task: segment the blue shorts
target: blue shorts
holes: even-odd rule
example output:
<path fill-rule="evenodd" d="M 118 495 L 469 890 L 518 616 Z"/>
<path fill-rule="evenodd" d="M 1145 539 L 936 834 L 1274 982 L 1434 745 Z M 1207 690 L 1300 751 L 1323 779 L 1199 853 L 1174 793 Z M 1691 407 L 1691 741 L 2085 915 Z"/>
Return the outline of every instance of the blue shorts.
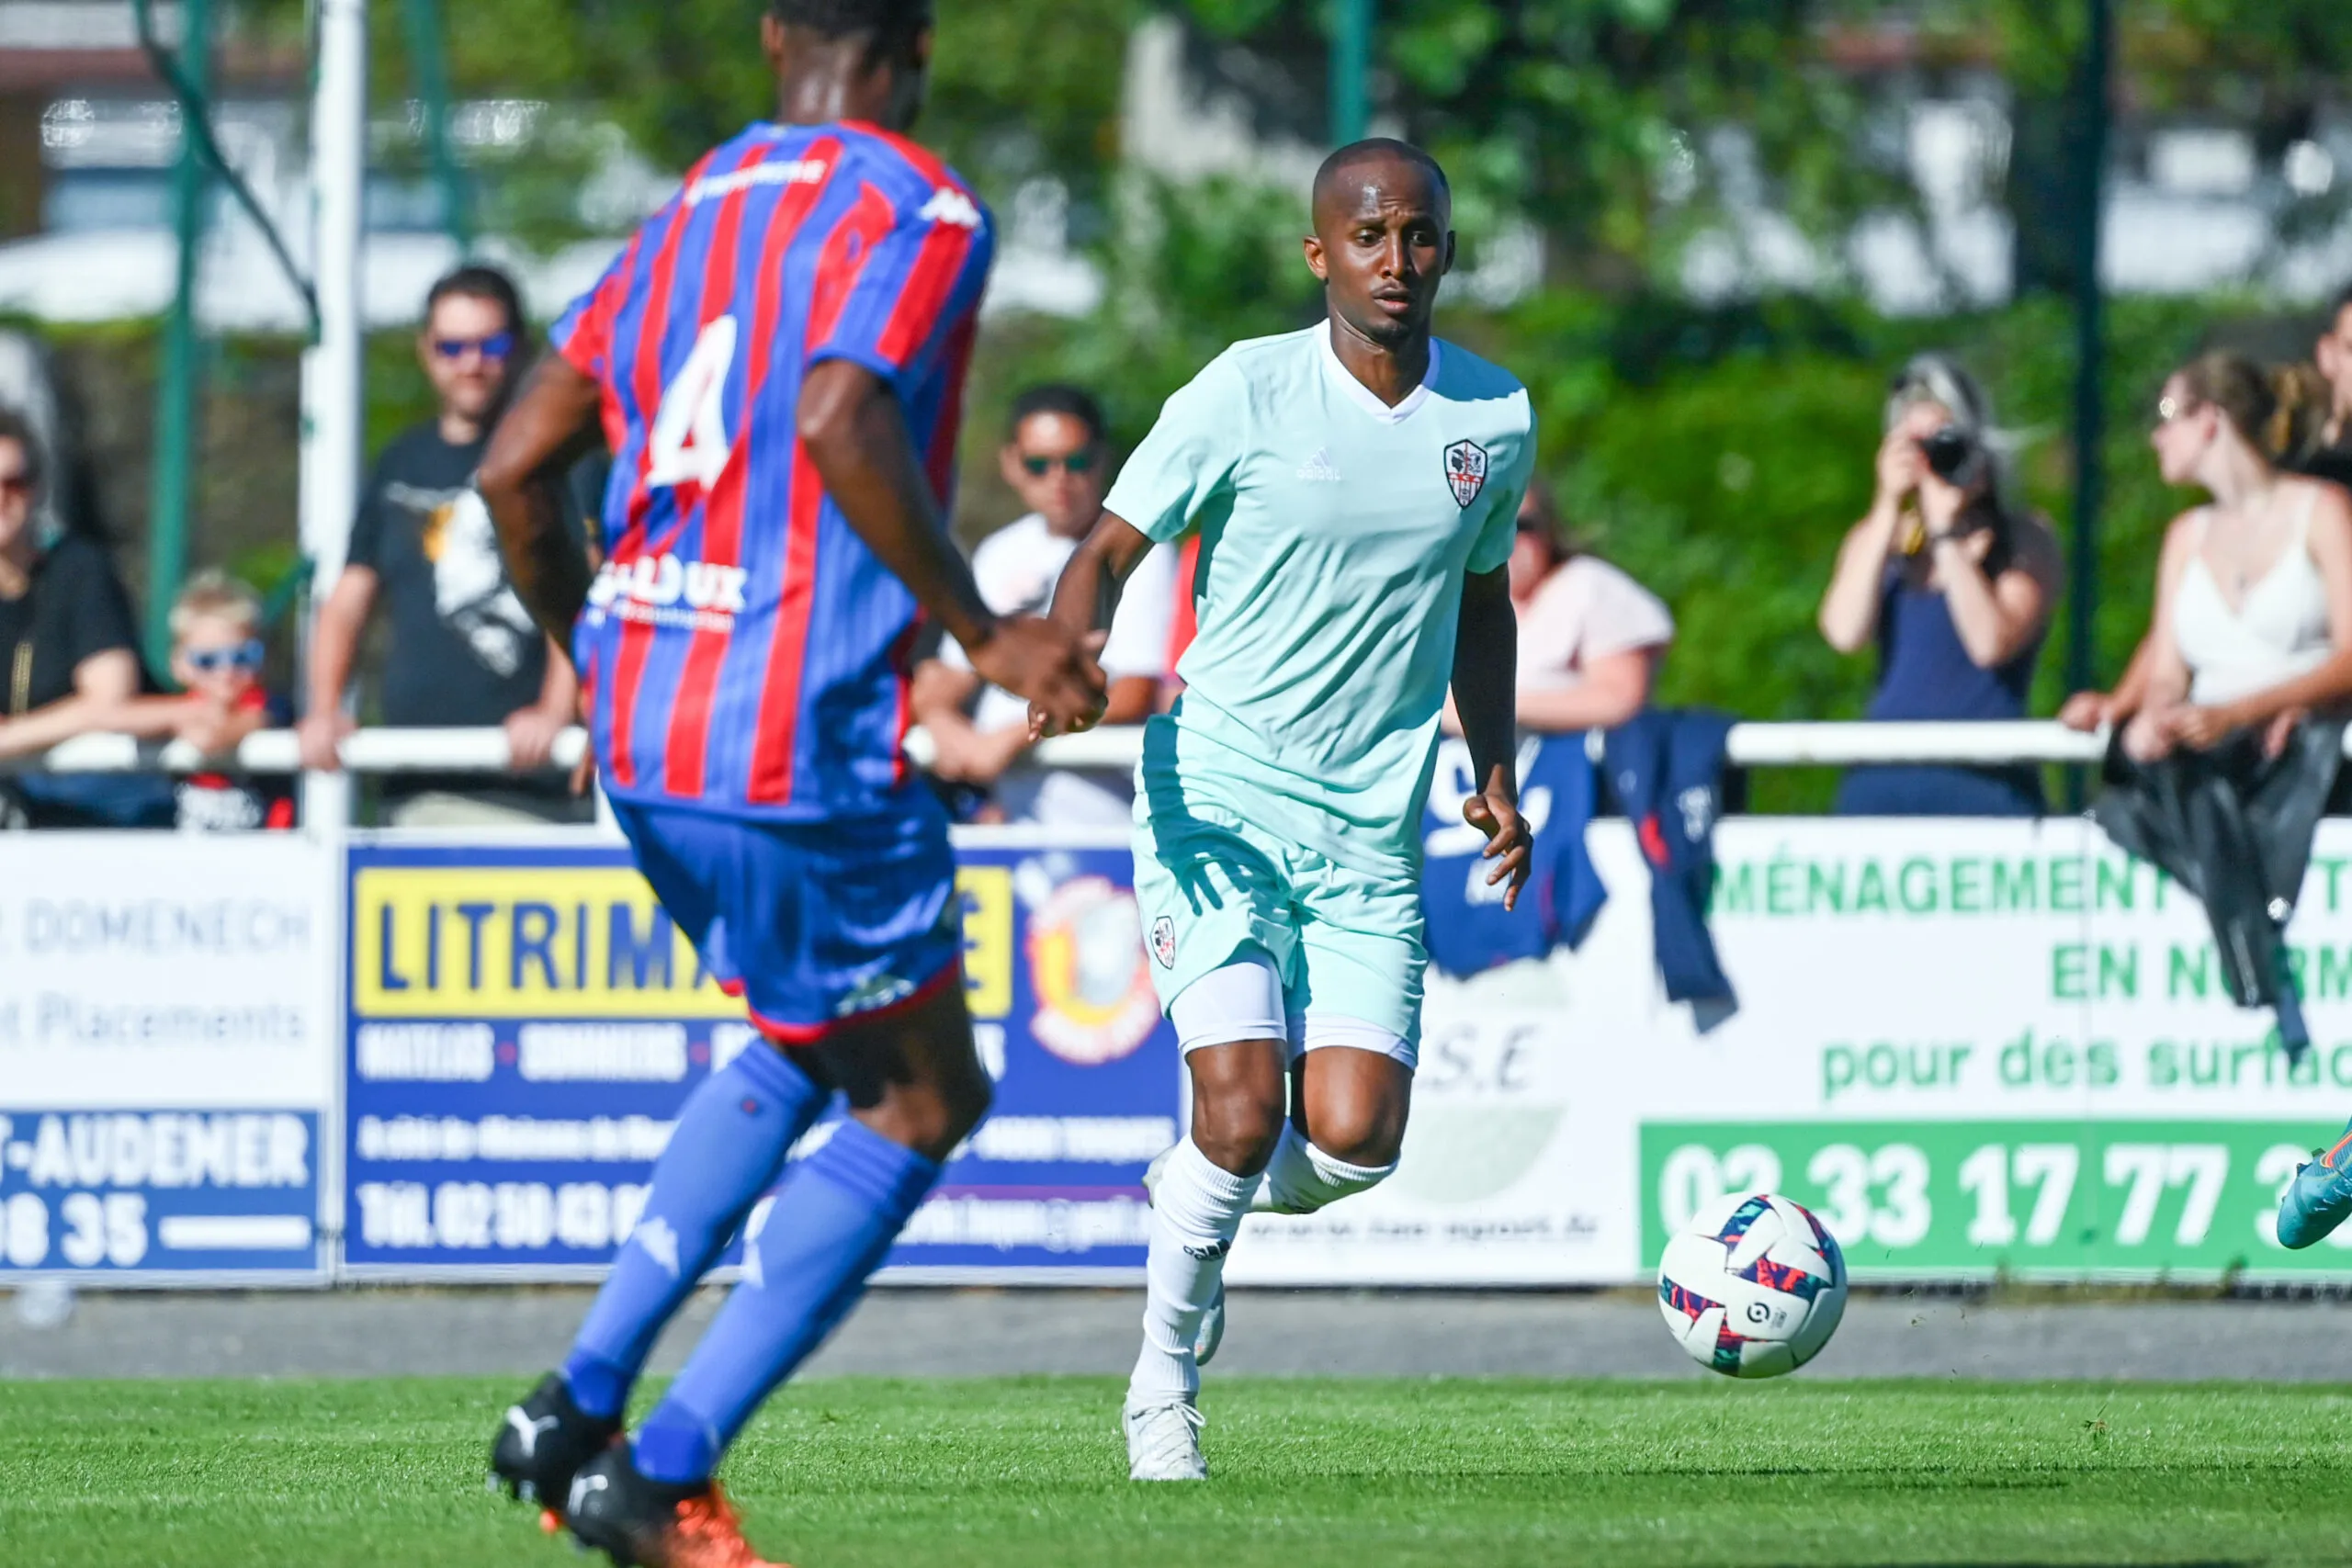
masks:
<path fill-rule="evenodd" d="M 807 823 L 763 822 L 683 808 L 613 800 L 611 808 L 635 852 L 637 866 L 724 989 L 745 999 L 752 1022 L 783 1044 L 808 1044 L 840 1028 L 916 1005 L 959 980 L 962 941 L 960 912 L 945 816 L 925 790 L 911 810 L 892 817 Z"/>

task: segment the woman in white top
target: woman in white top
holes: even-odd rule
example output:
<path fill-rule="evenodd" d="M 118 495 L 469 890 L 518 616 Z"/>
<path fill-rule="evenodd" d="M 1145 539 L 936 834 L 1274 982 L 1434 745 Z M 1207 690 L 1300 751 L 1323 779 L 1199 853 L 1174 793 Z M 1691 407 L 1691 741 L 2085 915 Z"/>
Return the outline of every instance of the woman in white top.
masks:
<path fill-rule="evenodd" d="M 2166 381 L 2152 441 L 2165 481 L 2203 488 L 2212 499 L 2174 520 L 2163 548 L 2153 631 L 2132 671 L 2112 694 L 2084 694 L 2061 716 L 2075 726 L 2124 725 L 2123 749 L 2135 761 L 2153 762 L 2181 748 L 2207 750 L 2237 731 L 2260 729 L 2268 754 L 2278 755 L 2296 724 L 2315 712 L 2338 712 L 2352 705 L 2352 501 L 2340 487 L 2281 471 L 2280 459 L 2304 445 L 2299 423 L 2307 409 L 2286 371 L 2275 375 L 2237 355 L 2213 353 L 2194 362 Z"/>
<path fill-rule="evenodd" d="M 1595 556 L 1575 548 L 1564 537 L 1550 493 L 1540 484 L 1532 488 L 1519 513 L 1517 539 L 1509 565 L 1510 588 L 1518 618 L 1517 711 L 1521 728 L 1540 734 L 1606 729 L 1624 724 L 1648 705 L 1658 668 L 1676 634 L 1667 605 L 1623 571 Z"/>

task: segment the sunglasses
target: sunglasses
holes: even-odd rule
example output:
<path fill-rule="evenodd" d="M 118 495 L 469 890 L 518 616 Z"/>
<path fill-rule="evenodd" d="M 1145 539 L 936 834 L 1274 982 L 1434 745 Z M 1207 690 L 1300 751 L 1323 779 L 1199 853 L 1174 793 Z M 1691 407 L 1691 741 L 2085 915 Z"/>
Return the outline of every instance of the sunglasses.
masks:
<path fill-rule="evenodd" d="M 35 481 L 28 473 L 20 471 L 7 474 L 0 474 L 0 494 L 17 495 L 28 494 L 35 489 Z"/>
<path fill-rule="evenodd" d="M 265 645 L 260 639 L 254 638 L 233 648 L 187 649 L 184 656 L 191 669 L 198 673 L 207 675 L 227 671 L 253 671 L 260 670 L 265 659 Z"/>
<path fill-rule="evenodd" d="M 1022 467 L 1032 477 L 1042 479 L 1053 473 L 1058 468 L 1073 475 L 1082 476 L 1091 472 L 1099 463 L 1099 454 L 1093 449 L 1088 448 L 1062 457 L 1023 455 L 1020 459 Z"/>
<path fill-rule="evenodd" d="M 516 334 L 508 330 L 479 338 L 439 338 L 433 341 L 434 353 L 441 359 L 453 361 L 462 359 L 469 351 L 477 352 L 487 360 L 503 360 L 512 356 L 516 344 Z"/>

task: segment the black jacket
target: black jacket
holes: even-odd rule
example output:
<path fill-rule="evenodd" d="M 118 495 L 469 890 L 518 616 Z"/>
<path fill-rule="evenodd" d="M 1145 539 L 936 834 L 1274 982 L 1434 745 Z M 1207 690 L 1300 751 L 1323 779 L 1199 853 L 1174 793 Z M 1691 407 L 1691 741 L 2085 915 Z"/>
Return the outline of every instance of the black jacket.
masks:
<path fill-rule="evenodd" d="M 2304 878 L 2318 821 L 2324 812 L 2341 764 L 2345 723 L 2308 721 L 2296 728 L 2280 757 L 2266 758 L 2256 733 L 2241 731 L 2209 752 L 2183 751 L 2153 764 L 2138 764 L 2123 752 L 2120 729 L 2103 765 L 2105 787 L 2094 807 L 2093 817 L 2119 847 L 2162 868 L 2204 904 L 2229 994 L 2242 1007 L 2270 1007 L 2278 1013 L 2280 1038 L 2291 1060 L 2299 1060 L 2310 1043 L 2288 970 L 2283 934 Z"/>

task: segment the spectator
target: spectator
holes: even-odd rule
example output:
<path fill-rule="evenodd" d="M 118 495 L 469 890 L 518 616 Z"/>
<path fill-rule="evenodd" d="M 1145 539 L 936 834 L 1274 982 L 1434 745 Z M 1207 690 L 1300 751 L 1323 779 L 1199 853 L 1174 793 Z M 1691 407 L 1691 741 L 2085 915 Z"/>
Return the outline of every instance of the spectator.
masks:
<path fill-rule="evenodd" d="M 1076 387 L 1044 385 L 1018 397 L 1000 461 L 1004 477 L 1031 512 L 986 538 L 973 555 L 974 576 L 984 602 L 1000 615 L 1043 613 L 1066 564 L 1100 516 L 1108 479 L 1107 427 L 1096 399 Z M 982 819 L 1049 822 L 1058 826 L 1125 826 L 1131 820 L 1132 784 L 1126 770 L 1008 772 L 1030 746 L 1026 701 L 981 682 L 952 640 L 916 671 L 912 711 L 934 740 L 934 773 L 952 783 L 994 793 Z M 1156 549 L 1147 556 L 1127 585 L 1101 660 L 1112 685 L 1104 724 L 1135 724 L 1157 711 L 1161 684 L 1169 676 L 1170 618 L 1174 606 L 1174 549 Z"/>
<path fill-rule="evenodd" d="M 101 543 L 70 531 L 41 540 L 35 522 L 43 479 L 43 451 L 28 420 L 13 411 L 0 410 L 0 759 L 30 757 L 81 735 L 109 730 L 119 711 L 141 691 L 143 678 L 132 607 Z M 20 773 L 0 789 L 0 824 L 40 827 L 165 827 L 171 820 L 171 795 L 163 780 L 135 775 L 54 775 Z"/>
<path fill-rule="evenodd" d="M 2019 719 L 2062 577 L 2057 548 L 2048 526 L 2009 502 L 1988 400 L 1975 381 L 1950 359 L 1930 354 L 1911 361 L 1894 379 L 1887 403 L 1871 509 L 1847 535 L 1818 616 L 1823 636 L 1841 654 L 1876 645 L 1881 672 L 1866 717 L 1877 721 Z M 2032 769 L 1904 765 L 1853 769 L 1840 784 L 1838 811 L 1863 816 L 2032 816 L 2044 809 L 2039 773 Z"/>
<path fill-rule="evenodd" d="M 2352 489 L 2352 286 L 2347 286 L 2316 342 L 2315 367 L 2282 367 L 2272 375 L 2272 389 L 2286 421 L 2281 438 L 2290 443 L 2277 458 L 2278 468 Z M 2155 655 L 2152 632 L 2136 649 L 2112 699 L 2097 693 L 2077 694 L 2061 709 L 2060 720 L 2072 728 L 2088 731 L 2105 728 L 2112 702 L 2143 690 Z"/>
<path fill-rule="evenodd" d="M 109 722 L 109 728 L 146 738 L 174 738 L 188 742 L 209 758 L 229 759 L 248 735 L 288 720 L 290 705 L 265 689 L 260 677 L 266 651 L 262 637 L 262 602 L 252 587 L 220 571 L 208 571 L 192 580 L 175 600 L 169 620 L 174 641 L 170 671 L 182 694 L 137 698 Z M 205 772 L 185 779 L 176 786 L 177 825 L 184 830 L 235 831 L 292 827 L 294 804 L 288 786 Z"/>
<path fill-rule="evenodd" d="M 2316 404 L 2301 401 L 2293 372 L 2271 374 L 2233 355 L 2216 354 L 2202 357 L 2166 382 L 2152 439 L 2165 480 L 2205 488 L 2214 501 L 2177 517 L 2166 536 L 2152 632 L 2114 693 L 2076 694 L 2059 716 L 2075 728 L 2124 726 L 2124 750 L 2134 761 L 2152 762 L 2183 747 L 2206 750 L 2235 730 L 2259 730 L 2272 756 L 2310 713 L 2352 702 L 2352 500 L 2336 487 L 2280 471 L 2322 416 Z"/>
<path fill-rule="evenodd" d="M 398 826 L 491 825 L 578 818 L 582 812 L 562 777 L 546 772 L 555 739 L 575 716 L 577 690 L 569 659 L 556 656 L 511 588 L 487 513 L 469 484 L 524 351 L 524 315 L 513 283 L 495 269 L 468 265 L 434 284 L 417 350 L 440 402 L 437 419 L 402 433 L 381 453 L 362 499 L 344 570 L 319 609 L 313 632 L 306 715 L 300 725 L 303 764 L 315 770 L 338 767 L 337 746 L 353 727 L 342 703 L 363 632 L 380 596 L 390 619 L 379 691 L 380 722 L 392 727 L 503 727 L 514 776 L 498 785 L 469 776 L 405 776 L 385 792 L 390 819 Z"/>
<path fill-rule="evenodd" d="M 2333 302 L 2332 312 L 2315 344 L 2315 362 L 2329 389 L 2328 405 L 2318 427 L 2313 448 L 2299 466 L 2304 473 L 2352 488 L 2352 285 L 2347 285 Z"/>
<path fill-rule="evenodd" d="M 1517 718 L 1525 730 L 1550 733 L 1615 728 L 1648 705 L 1657 670 L 1676 634 L 1667 605 L 1623 571 L 1577 547 L 1563 531 L 1553 498 L 1541 483 L 1532 487 L 1518 513 L 1516 539 L 1509 568 L 1511 592 L 1518 615 Z"/>

